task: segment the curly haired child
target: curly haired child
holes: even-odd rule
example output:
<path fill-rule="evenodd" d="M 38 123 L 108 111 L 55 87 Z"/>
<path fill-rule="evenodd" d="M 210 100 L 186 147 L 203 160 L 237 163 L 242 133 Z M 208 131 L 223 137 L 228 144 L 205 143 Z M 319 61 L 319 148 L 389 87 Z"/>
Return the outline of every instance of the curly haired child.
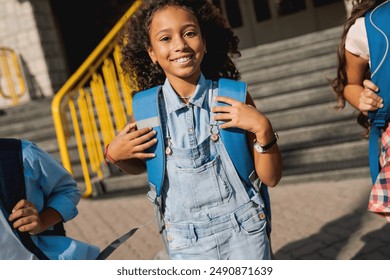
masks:
<path fill-rule="evenodd" d="M 275 186 L 281 178 L 281 156 L 270 121 L 256 109 L 249 93 L 245 104 L 228 97 L 218 96 L 218 79 L 222 77 L 238 80 L 241 76 L 232 59 L 240 55 L 238 48 L 238 39 L 216 7 L 206 0 L 163 0 L 146 3 L 129 21 L 124 32 L 123 58 L 122 65 L 126 73 L 133 78 L 132 82 L 140 91 L 162 84 L 163 104 L 159 110 L 166 143 L 166 174 L 162 190 L 163 208 L 169 254 L 172 259 L 270 259 L 270 244 L 266 229 L 267 222 L 264 213 L 264 203 L 253 187 L 246 185 L 238 175 L 220 138 L 211 136 L 210 125 L 223 129 L 234 128 L 245 130 L 257 175 L 263 183 L 271 187 Z M 133 119 L 110 143 L 107 152 L 112 161 L 128 173 L 135 174 L 145 171 L 145 160 L 156 156 L 144 150 L 156 144 L 155 131 L 150 127 L 138 129 Z M 260 152 L 255 150 L 254 144 L 270 147 Z M 222 102 L 231 106 L 218 106 L 216 102 Z M 143 104 L 146 111 L 148 104 Z"/>

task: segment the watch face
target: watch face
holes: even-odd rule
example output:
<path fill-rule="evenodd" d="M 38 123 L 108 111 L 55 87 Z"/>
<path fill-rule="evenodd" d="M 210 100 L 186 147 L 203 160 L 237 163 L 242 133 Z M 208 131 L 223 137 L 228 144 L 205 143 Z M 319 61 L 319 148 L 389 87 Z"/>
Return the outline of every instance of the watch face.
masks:
<path fill-rule="evenodd" d="M 262 148 L 261 145 L 257 142 L 254 143 L 254 148 L 255 148 L 257 152 L 262 153 L 264 152 L 263 146 Z"/>

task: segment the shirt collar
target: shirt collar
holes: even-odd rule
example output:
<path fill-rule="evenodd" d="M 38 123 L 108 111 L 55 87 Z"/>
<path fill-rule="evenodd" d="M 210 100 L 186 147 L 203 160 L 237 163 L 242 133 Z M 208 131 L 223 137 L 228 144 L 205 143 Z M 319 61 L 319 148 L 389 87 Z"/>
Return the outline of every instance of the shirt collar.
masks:
<path fill-rule="evenodd" d="M 177 95 L 167 79 L 162 87 L 163 92 L 166 104 L 167 113 L 171 113 L 187 106 L 187 104 L 183 103 Z M 201 74 L 193 96 L 189 101 L 189 104 L 202 108 L 204 103 L 205 98 L 207 91 L 210 87 L 211 81 L 205 79 L 205 77 Z"/>

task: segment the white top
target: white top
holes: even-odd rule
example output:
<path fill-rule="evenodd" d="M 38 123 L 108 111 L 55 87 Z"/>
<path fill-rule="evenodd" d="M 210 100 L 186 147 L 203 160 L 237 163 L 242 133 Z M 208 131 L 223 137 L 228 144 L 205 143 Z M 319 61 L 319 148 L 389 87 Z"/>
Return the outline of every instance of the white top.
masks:
<path fill-rule="evenodd" d="M 363 58 L 364 59 L 369 60 L 369 48 L 365 24 L 365 19 L 366 18 L 362 17 L 356 20 L 356 22 L 352 25 L 347 34 L 346 39 L 345 45 L 345 49 L 354 54 Z"/>

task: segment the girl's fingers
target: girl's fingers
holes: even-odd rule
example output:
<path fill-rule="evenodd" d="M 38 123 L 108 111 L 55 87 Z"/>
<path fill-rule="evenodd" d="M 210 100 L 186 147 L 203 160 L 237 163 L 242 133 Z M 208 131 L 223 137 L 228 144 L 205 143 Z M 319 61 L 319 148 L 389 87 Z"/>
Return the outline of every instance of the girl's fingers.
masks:
<path fill-rule="evenodd" d="M 219 121 L 228 121 L 232 120 L 232 116 L 233 117 L 230 113 L 221 113 L 223 114 L 219 114 L 214 116 L 214 120 Z"/>
<path fill-rule="evenodd" d="M 211 108 L 212 112 L 221 113 L 223 113 L 230 112 L 230 111 L 232 107 L 230 106 L 216 106 Z"/>
<path fill-rule="evenodd" d="M 221 129 L 225 129 L 229 128 L 234 127 L 233 123 L 231 122 L 226 122 L 224 123 L 219 125 L 219 126 Z"/>
<path fill-rule="evenodd" d="M 378 90 L 378 87 L 370 80 L 364 80 L 363 83 L 364 88 L 369 89 L 375 92 L 379 91 Z"/>
<path fill-rule="evenodd" d="M 146 142 L 155 137 L 156 133 L 157 132 L 153 130 L 149 132 L 133 139 L 132 140 L 134 145 L 141 145 L 141 144 Z"/>
<path fill-rule="evenodd" d="M 138 145 L 134 147 L 134 151 L 135 153 L 144 151 L 149 148 L 156 144 L 158 140 L 156 139 L 158 138 L 154 138 L 149 141 L 145 142 L 142 142 L 144 143 Z"/>
<path fill-rule="evenodd" d="M 153 158 L 155 157 L 155 154 L 153 153 L 137 153 L 135 154 L 134 155 L 134 156 L 140 159 L 144 159 Z"/>
<path fill-rule="evenodd" d="M 135 130 L 136 128 L 136 123 L 130 123 L 126 125 L 118 134 L 119 135 L 125 135 L 130 132 Z"/>
<path fill-rule="evenodd" d="M 154 131 L 151 127 L 147 127 L 145 128 L 144 128 L 130 132 L 127 136 L 127 140 L 131 141 L 132 140 L 136 139 L 143 136 L 148 133 L 150 133 Z"/>
<path fill-rule="evenodd" d="M 236 105 L 241 104 L 241 102 L 235 99 L 229 97 L 221 96 L 215 96 L 213 100 L 217 102 L 220 102 L 228 104 L 233 106 Z M 224 106 L 219 106 L 222 107 Z"/>

